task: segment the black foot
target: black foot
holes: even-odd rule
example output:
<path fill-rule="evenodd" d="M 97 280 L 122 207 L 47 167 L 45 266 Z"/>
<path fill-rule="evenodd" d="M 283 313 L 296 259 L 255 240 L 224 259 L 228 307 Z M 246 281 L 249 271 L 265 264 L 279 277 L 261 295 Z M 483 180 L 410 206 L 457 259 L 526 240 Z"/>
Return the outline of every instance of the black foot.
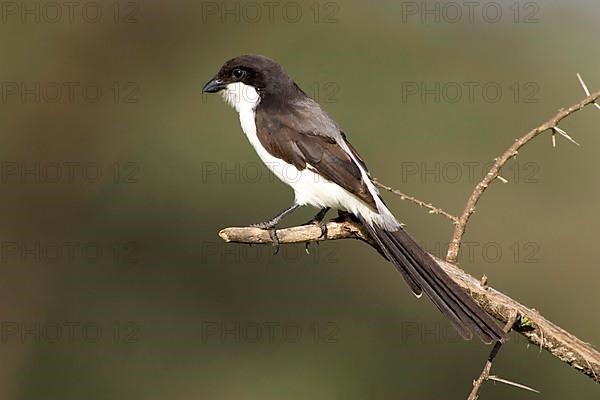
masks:
<path fill-rule="evenodd" d="M 277 255 L 279 251 L 280 245 L 276 230 L 274 227 L 273 228 L 269 228 L 268 231 L 270 238 L 271 238 L 274 249 L 274 255 Z"/>
<path fill-rule="evenodd" d="M 275 227 L 278 221 L 272 220 L 267 221 L 253 224 L 249 226 L 268 230 L 269 235 L 272 241 L 274 249 L 274 255 L 278 254 L 279 250 L 279 245 L 280 245 L 279 241 Z"/>
<path fill-rule="evenodd" d="M 327 227 L 326 222 L 323 221 L 325 217 L 330 208 L 323 208 L 310 220 L 302 225 L 308 225 L 312 224 L 316 225 L 320 228 L 321 232 L 320 239 L 321 237 L 326 238 L 327 236 Z M 305 245 L 305 251 L 309 254 L 309 241 Z"/>
<path fill-rule="evenodd" d="M 253 224 L 249 226 L 263 229 L 267 229 L 269 231 L 269 235 L 272 241 L 275 248 L 274 254 L 277 254 L 279 250 L 279 242 L 276 231 L 275 226 L 287 215 L 296 210 L 299 206 L 298 204 L 294 204 L 288 208 L 280 213 L 272 219 L 267 221 Z"/>
<path fill-rule="evenodd" d="M 321 231 L 319 238 L 326 238 L 328 232 L 327 229 L 327 223 L 322 220 L 317 220 L 313 219 L 302 225 L 311 225 L 311 224 L 315 225 L 319 227 Z"/>
<path fill-rule="evenodd" d="M 320 234 L 319 238 L 326 238 L 327 236 L 328 231 L 327 230 L 327 226 L 326 222 L 322 221 L 314 221 L 313 223 L 319 227 L 321 232 L 321 236 Z"/>

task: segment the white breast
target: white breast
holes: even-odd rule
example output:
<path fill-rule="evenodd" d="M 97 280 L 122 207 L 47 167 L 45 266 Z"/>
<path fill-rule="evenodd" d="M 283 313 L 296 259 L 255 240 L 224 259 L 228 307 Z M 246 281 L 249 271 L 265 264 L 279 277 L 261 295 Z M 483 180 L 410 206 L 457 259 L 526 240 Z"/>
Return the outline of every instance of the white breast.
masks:
<path fill-rule="evenodd" d="M 381 204 L 385 209 L 385 217 L 372 211 L 365 203 L 349 192 L 338 185 L 305 168 L 301 171 L 291 164 L 273 156 L 263 147 L 257 136 L 255 117 L 255 110 L 260 101 L 260 97 L 253 87 L 240 83 L 232 83 L 223 92 L 223 97 L 239 114 L 240 123 L 243 131 L 260 158 L 274 175 L 294 189 L 296 203 L 302 205 L 311 205 L 318 208 L 330 207 L 334 209 L 341 209 L 363 217 L 368 220 L 382 226 L 397 225 L 396 220 L 382 203 Z"/>

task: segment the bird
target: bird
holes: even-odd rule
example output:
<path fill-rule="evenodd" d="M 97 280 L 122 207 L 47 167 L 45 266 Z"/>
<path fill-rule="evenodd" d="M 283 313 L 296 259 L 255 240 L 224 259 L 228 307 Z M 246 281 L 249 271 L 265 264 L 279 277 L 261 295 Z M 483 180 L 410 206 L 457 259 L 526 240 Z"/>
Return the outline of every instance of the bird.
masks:
<path fill-rule="evenodd" d="M 505 340 L 505 334 L 492 317 L 477 304 L 406 231 L 402 225 L 385 204 L 372 178 L 364 160 L 350 143 L 345 133 L 321 106 L 304 92 L 278 63 L 269 57 L 258 55 L 241 55 L 226 61 L 214 77 L 203 86 L 203 93 L 221 93 L 224 100 L 238 112 L 241 129 L 261 160 L 273 174 L 294 190 L 294 203 L 270 220 L 251 225 L 268 230 L 274 244 L 278 246 L 276 227 L 282 219 L 302 206 L 309 205 L 318 208 L 319 212 L 310 222 L 321 226 L 321 235 L 326 235 L 326 225 L 323 221 L 330 208 L 352 216 L 362 224 L 382 255 L 395 266 L 415 296 L 421 297 L 424 292 L 464 339 L 471 340 L 474 332 L 485 343 Z"/>

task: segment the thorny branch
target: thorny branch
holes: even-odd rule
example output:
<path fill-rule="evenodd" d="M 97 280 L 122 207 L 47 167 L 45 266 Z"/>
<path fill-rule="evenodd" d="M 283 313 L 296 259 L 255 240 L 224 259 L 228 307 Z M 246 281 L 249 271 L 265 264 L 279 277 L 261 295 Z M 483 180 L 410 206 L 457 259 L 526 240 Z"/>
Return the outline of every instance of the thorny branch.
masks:
<path fill-rule="evenodd" d="M 436 258 L 437 262 L 485 311 L 505 324 L 515 312 L 520 316 L 519 322 L 513 326 L 513 330 L 523 335 L 532 343 L 546 350 L 575 369 L 583 373 L 600 384 L 600 353 L 591 345 L 582 341 L 568 332 L 544 318 L 539 312 L 522 304 L 489 286 L 482 285 L 480 281 L 467 273 L 455 265 Z M 321 237 L 321 231 L 318 226 L 310 224 L 277 230 L 280 244 L 316 242 L 326 240 L 351 239 L 357 239 L 377 247 L 359 223 L 347 220 L 342 222 L 328 222 L 326 237 Z M 220 231 L 219 236 L 227 242 L 250 244 L 266 244 L 273 243 L 267 231 L 259 228 L 247 227 L 230 227 Z"/>
<path fill-rule="evenodd" d="M 535 309 L 526 307 L 508 296 L 484 284 L 455 265 L 466 228 L 478 202 L 487 188 L 496 179 L 506 182 L 499 174 L 503 166 L 527 143 L 544 132 L 551 131 L 553 147 L 556 145 L 555 133 L 578 145 L 565 131 L 558 126 L 559 122 L 588 105 L 592 104 L 599 109 L 600 91 L 591 94 L 581 76 L 576 74 L 587 97 L 566 109 L 561 109 L 552 118 L 533 129 L 517 140 L 497 158 L 485 177 L 478 183 L 469 197 L 461 216 L 457 217 L 439 208 L 376 181 L 377 186 L 429 210 L 431 214 L 443 215 L 454 223 L 455 227 L 445 261 L 435 258 L 439 264 L 486 312 L 506 324 L 505 331 L 512 329 L 524 336 L 531 342 L 592 379 L 600 384 L 600 352 L 591 345 L 583 341 L 546 319 Z M 352 238 L 363 241 L 377 248 L 360 224 L 355 221 L 345 220 L 340 222 L 328 222 L 327 227 L 327 236 L 321 237 L 321 229 L 313 224 L 277 230 L 280 243 L 304 243 Z M 271 238 L 266 230 L 251 227 L 239 228 L 232 227 L 221 230 L 219 234 L 224 241 L 250 244 L 271 243 Z M 474 383 L 474 387 L 468 399 L 476 399 L 483 383 L 487 380 L 493 380 L 532 390 L 528 387 L 489 375 L 493 361 L 502 345 L 497 343 L 492 350 L 480 376 Z"/>
<path fill-rule="evenodd" d="M 539 135 L 544 132 L 550 130 L 554 138 L 555 133 L 558 133 L 565 138 L 577 144 L 565 131 L 558 127 L 558 123 L 565 118 L 580 110 L 590 104 L 599 105 L 594 102 L 600 98 L 600 91 L 590 94 L 584 83 L 582 85 L 588 96 L 582 100 L 568 108 L 559 110 L 557 114 L 547 121 L 533 129 L 513 143 L 509 148 L 496 158 L 494 163 L 483 179 L 478 183 L 468 199 L 465 207 L 455 226 L 451 241 L 447 253 L 446 260 L 451 263 L 456 263 L 458 256 L 461 242 L 470 218 L 475 211 L 475 207 L 483 194 L 488 187 L 496 178 L 500 178 L 500 172 L 503 166 L 513 157 L 517 155 L 520 148 Z"/>

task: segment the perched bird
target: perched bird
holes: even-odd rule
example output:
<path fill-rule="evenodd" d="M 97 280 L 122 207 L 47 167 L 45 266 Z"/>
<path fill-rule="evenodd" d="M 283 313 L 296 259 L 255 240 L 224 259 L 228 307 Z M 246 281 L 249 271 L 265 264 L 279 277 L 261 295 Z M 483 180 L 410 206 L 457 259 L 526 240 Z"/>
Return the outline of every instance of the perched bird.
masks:
<path fill-rule="evenodd" d="M 252 226 L 268 229 L 275 245 L 278 244 L 275 227 L 284 217 L 303 205 L 311 205 L 320 209 L 313 221 L 321 226 L 322 234 L 326 233 L 323 219 L 330 208 L 353 214 L 363 224 L 383 255 L 394 264 L 416 296 L 426 293 L 437 307 L 451 322 L 463 338 L 471 340 L 473 331 L 486 343 L 505 338 L 503 331 L 489 315 L 449 277 L 429 254 L 422 249 L 406 231 L 386 206 L 371 178 L 365 163 L 334 120 L 312 99 L 304 93 L 279 64 L 267 57 L 258 55 L 242 55 L 226 62 L 215 76 L 204 85 L 203 91 L 209 93 L 221 92 L 224 99 L 238 112 L 242 129 L 263 162 L 278 178 L 292 187 L 295 193 L 295 203 L 270 220 Z"/>

